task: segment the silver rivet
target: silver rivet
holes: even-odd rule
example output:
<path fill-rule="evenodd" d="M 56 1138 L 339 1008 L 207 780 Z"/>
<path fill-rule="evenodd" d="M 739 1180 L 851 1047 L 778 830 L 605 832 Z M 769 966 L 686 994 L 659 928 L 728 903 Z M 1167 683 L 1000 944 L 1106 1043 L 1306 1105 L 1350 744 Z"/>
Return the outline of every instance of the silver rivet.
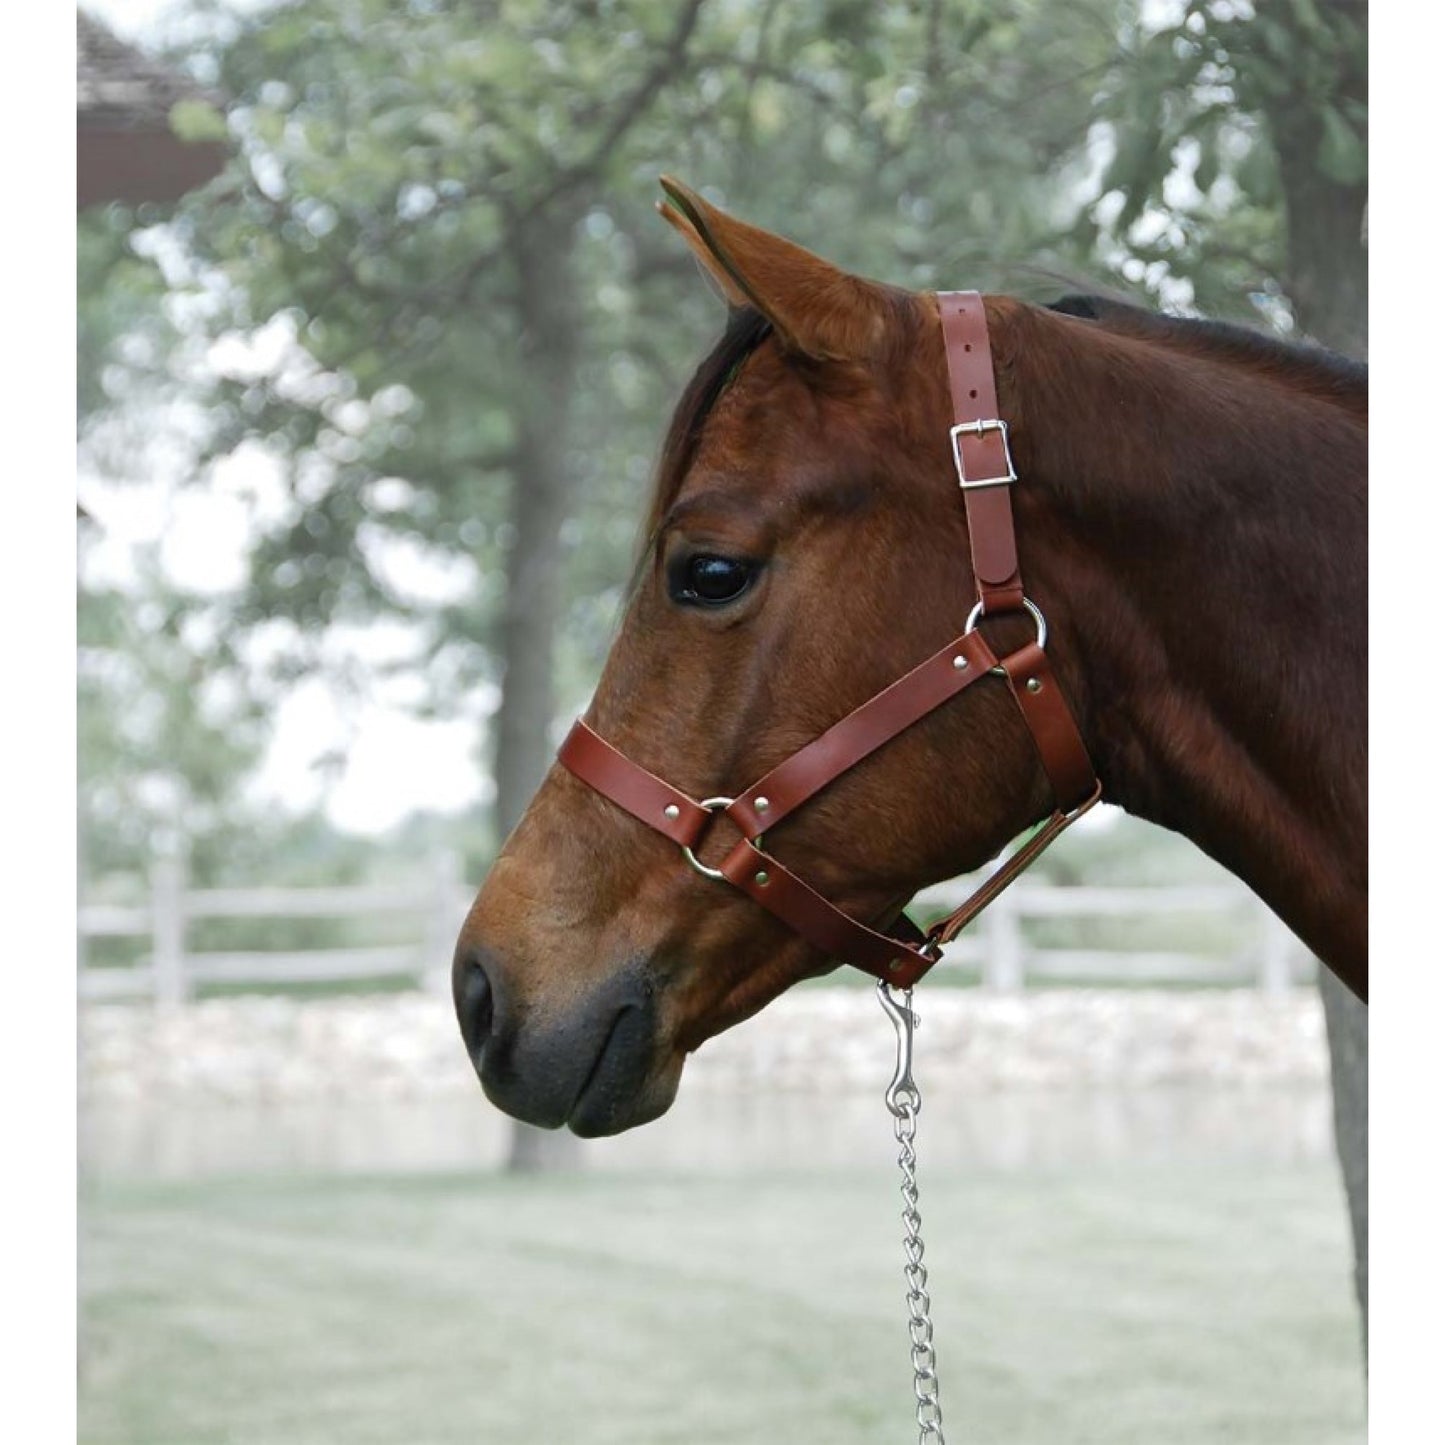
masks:
<path fill-rule="evenodd" d="M 961 655 L 956 655 L 952 660 L 952 664 L 955 670 L 961 671 L 966 669 L 968 665 L 967 659 Z"/>
<path fill-rule="evenodd" d="M 1039 693 L 1042 689 L 1042 683 L 1036 678 L 1029 678 L 1025 685 L 1028 692 L 1035 694 Z"/>
<path fill-rule="evenodd" d="M 765 870 L 760 870 L 754 876 L 755 883 L 760 886 L 766 886 L 769 882 L 769 873 Z"/>
<path fill-rule="evenodd" d="M 680 810 L 677 804 L 668 804 L 663 810 L 664 816 L 671 820 L 676 820 L 680 815 Z"/>
<path fill-rule="evenodd" d="M 766 813 L 770 806 L 770 800 L 765 796 L 759 796 L 754 801 L 753 805 L 756 812 L 761 813 Z"/>
<path fill-rule="evenodd" d="M 895 958 L 888 963 L 888 970 L 891 972 L 896 972 L 900 970 L 903 964 L 903 959 Z"/>

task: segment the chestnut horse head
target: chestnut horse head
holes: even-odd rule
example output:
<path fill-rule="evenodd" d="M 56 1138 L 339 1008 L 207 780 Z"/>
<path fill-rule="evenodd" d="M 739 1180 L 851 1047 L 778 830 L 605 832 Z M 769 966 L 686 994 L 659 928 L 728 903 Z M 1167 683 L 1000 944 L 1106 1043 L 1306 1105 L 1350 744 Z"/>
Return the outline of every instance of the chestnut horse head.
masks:
<path fill-rule="evenodd" d="M 962 632 L 976 595 L 967 532 L 949 451 L 950 393 L 936 299 L 852 277 L 784 240 L 730 218 L 684 188 L 664 180 L 672 206 L 664 211 L 733 305 L 726 334 L 687 387 L 666 438 L 635 589 L 585 721 L 621 753 L 695 799 L 732 796 Z M 833 962 L 741 892 L 688 867 L 675 845 L 556 764 L 498 857 L 460 934 L 453 983 L 463 1033 L 489 1098 L 515 1117 L 588 1135 L 612 1133 L 655 1118 L 671 1105 L 688 1052 Z M 888 923 L 920 886 L 978 867 L 1050 808 L 1051 792 L 1008 689 L 985 683 L 921 718 L 767 833 L 767 849 L 853 918 Z M 1010 323 L 1034 308 L 989 298 L 1001 407 L 1013 417 L 1016 455 L 1025 478 L 1030 423 L 1011 376 Z M 1020 511 L 1020 544 L 1070 557 L 1076 551 L 1067 522 Z M 740 837 L 729 819 L 717 819 L 697 849 L 700 862 L 715 865 Z M 996 623 L 999 640 L 1031 634 L 1025 616 Z M 1057 585 L 1045 580 L 1046 610 L 1067 611 Z"/>

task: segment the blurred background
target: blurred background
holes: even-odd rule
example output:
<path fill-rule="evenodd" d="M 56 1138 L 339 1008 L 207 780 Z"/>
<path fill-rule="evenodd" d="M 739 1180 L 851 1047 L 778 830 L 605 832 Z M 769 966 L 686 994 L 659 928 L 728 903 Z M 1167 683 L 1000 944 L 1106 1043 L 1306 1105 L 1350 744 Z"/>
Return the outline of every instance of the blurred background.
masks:
<path fill-rule="evenodd" d="M 686 251 L 652 211 L 659 171 L 857 271 L 920 288 L 972 286 L 1040 299 L 1092 289 L 1366 355 L 1366 6 L 1356 0 L 795 0 L 295 0 L 95 0 L 77 17 L 81 1439 L 94 1442 L 877 1441 L 911 1422 L 891 1126 L 882 1104 L 894 1042 L 863 978 L 811 982 L 697 1055 L 672 1113 L 640 1132 L 585 1144 L 511 1125 L 484 1101 L 454 1030 L 446 974 L 460 915 L 596 677 L 616 623 L 666 417 L 724 318 Z M 946 1413 L 983 1439 L 1357 1441 L 1364 1435 L 1366 1016 L 1243 887 L 1179 838 L 1100 808 L 962 939 L 920 993 L 921 1177 Z M 919 900 L 942 910 L 964 881 Z"/>

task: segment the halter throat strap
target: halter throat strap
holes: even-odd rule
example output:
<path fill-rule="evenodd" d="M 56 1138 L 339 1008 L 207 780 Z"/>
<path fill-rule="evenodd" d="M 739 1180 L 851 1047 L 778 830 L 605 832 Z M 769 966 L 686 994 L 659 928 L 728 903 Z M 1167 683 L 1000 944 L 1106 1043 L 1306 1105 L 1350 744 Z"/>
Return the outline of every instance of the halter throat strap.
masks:
<path fill-rule="evenodd" d="M 1043 617 L 1026 599 L 1019 571 L 1009 490 L 1016 480 L 1005 421 L 999 417 L 984 306 L 977 292 L 938 293 L 954 415 L 948 441 L 963 497 L 979 600 L 961 635 L 733 797 L 697 800 L 634 762 L 579 718 L 557 755 L 564 768 L 638 820 L 678 845 L 695 871 L 740 889 L 819 950 L 901 988 L 911 988 L 937 960 L 939 951 L 1101 795 L 1101 787 L 1044 649 Z M 959 908 L 923 933 L 901 913 L 886 927 L 873 928 L 836 907 L 760 846 L 765 833 L 878 748 L 985 677 L 1002 677 L 1019 707 L 1056 800 L 1054 811 L 1043 827 Z M 1028 609 L 1038 625 L 1036 640 L 999 659 L 975 627 L 979 618 Z M 695 852 L 721 813 L 742 835 L 716 868 L 700 863 Z"/>

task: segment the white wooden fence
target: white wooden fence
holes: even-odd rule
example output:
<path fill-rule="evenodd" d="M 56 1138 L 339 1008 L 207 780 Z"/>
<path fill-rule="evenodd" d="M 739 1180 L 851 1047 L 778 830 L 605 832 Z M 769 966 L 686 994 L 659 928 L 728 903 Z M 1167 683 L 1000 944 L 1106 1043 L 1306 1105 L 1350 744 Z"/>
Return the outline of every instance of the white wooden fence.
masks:
<path fill-rule="evenodd" d="M 432 861 L 429 879 L 412 887 L 342 886 L 308 888 L 188 889 L 180 863 L 160 858 L 151 869 L 149 903 L 130 907 L 83 903 L 78 912 L 81 997 L 91 999 L 147 997 L 162 1005 L 180 1004 L 208 985 L 266 986 L 409 977 L 420 987 L 446 993 L 454 940 L 472 897 L 455 855 L 443 852 Z M 1311 977 L 1314 965 L 1303 945 L 1240 883 L 1182 887 L 1066 887 L 1023 881 L 1004 892 L 945 953 L 945 959 L 977 969 L 986 987 L 1016 991 L 1030 982 L 1063 979 L 1087 983 L 1230 984 L 1279 993 Z M 188 925 L 200 919 L 353 918 L 406 915 L 416 921 L 415 941 L 382 947 L 245 952 L 197 951 L 188 946 Z M 1024 921 L 1044 918 L 1176 919 L 1180 936 L 1187 937 L 1189 920 L 1228 914 L 1244 920 L 1247 943 L 1237 954 L 1090 949 L 1042 945 L 1029 940 Z M 86 940 L 97 936 L 149 936 L 150 954 L 127 968 L 86 966 Z M 929 888 L 915 900 L 923 908 L 949 909 L 963 900 L 975 880 L 963 879 Z"/>
<path fill-rule="evenodd" d="M 1276 994 L 1313 978 L 1315 961 L 1287 927 L 1243 884 L 1231 879 L 1218 884 L 1180 886 L 1076 887 L 1021 881 L 1004 891 L 960 937 L 944 949 L 943 959 L 977 967 L 985 985 L 1001 990 L 1017 990 L 1030 981 L 1065 980 L 1084 983 L 1158 983 L 1251 986 Z M 1241 921 L 1245 945 L 1233 956 L 1197 951 L 1106 950 L 1031 943 L 1023 927 L 1025 920 L 1106 918 L 1116 920 L 1174 919 L 1177 934 L 1187 940 L 1190 922 L 1228 914 Z M 922 891 L 914 902 L 917 906 L 951 910 L 968 898 L 978 879 L 953 880 Z"/>
<path fill-rule="evenodd" d="M 459 858 L 447 852 L 433 858 L 428 879 L 417 885 L 390 888 L 371 885 L 301 888 L 187 889 L 182 865 L 176 859 L 160 858 L 151 866 L 149 903 L 132 907 L 82 904 L 78 911 L 81 963 L 79 986 L 82 998 L 152 997 L 159 1004 L 180 1004 L 206 985 L 227 984 L 262 987 L 278 984 L 349 982 L 410 976 L 419 986 L 439 992 L 449 992 L 450 962 L 458 930 L 473 896 L 462 880 Z M 415 941 L 381 947 L 239 952 L 195 951 L 187 946 L 188 924 L 199 919 L 355 918 L 403 915 L 416 920 Z M 150 937 L 150 955 L 130 967 L 95 967 L 85 964 L 87 938 L 124 935 Z"/>

